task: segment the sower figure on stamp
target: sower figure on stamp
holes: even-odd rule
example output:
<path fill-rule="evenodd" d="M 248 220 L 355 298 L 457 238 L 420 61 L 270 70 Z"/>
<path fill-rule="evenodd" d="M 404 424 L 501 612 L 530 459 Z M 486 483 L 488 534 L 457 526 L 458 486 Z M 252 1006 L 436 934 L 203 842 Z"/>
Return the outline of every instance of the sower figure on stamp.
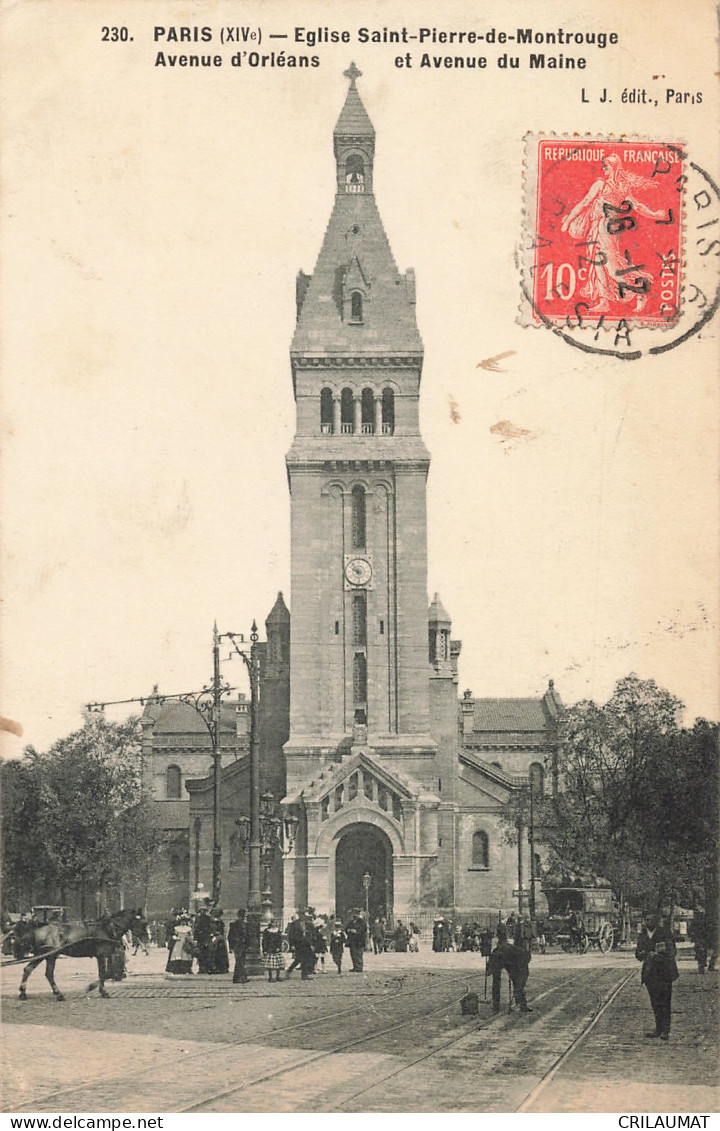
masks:
<path fill-rule="evenodd" d="M 658 914 L 649 914 L 646 918 L 638 937 L 635 957 L 642 962 L 641 982 L 645 985 L 649 995 L 655 1021 L 655 1031 L 646 1032 L 645 1037 L 669 1040 L 671 1019 L 672 985 L 678 976 L 675 945 L 670 928 L 661 922 Z"/>
<path fill-rule="evenodd" d="M 235 960 L 233 978 L 233 983 L 245 983 L 249 981 L 245 965 L 248 942 L 248 933 L 245 908 L 238 909 L 237 917 L 230 925 L 228 935 L 228 944 L 234 955 Z"/>

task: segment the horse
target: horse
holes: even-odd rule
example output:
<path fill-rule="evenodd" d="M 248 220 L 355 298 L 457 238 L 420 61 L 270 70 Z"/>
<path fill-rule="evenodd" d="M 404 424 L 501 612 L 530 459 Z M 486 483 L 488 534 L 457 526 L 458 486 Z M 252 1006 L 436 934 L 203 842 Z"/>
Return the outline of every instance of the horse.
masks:
<path fill-rule="evenodd" d="M 93 921 L 66 921 L 54 920 L 42 926 L 29 925 L 27 935 L 31 940 L 33 957 L 24 968 L 19 991 L 19 1000 L 27 1000 L 26 983 L 37 966 L 45 962 L 45 974 L 57 1002 L 66 1000 L 54 981 L 55 964 L 59 955 L 63 954 L 73 957 L 93 957 L 97 959 L 98 969 L 98 981 L 89 984 L 87 993 L 98 987 L 101 997 L 109 997 L 104 985 L 111 956 L 121 945 L 121 940 L 133 921 L 134 910 L 122 910 Z"/>

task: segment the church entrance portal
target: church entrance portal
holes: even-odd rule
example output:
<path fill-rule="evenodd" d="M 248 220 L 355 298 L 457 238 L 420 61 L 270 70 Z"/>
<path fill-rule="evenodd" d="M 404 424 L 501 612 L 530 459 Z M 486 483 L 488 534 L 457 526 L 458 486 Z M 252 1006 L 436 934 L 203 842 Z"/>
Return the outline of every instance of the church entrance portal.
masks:
<path fill-rule="evenodd" d="M 335 896 L 336 914 L 345 922 L 354 908 L 365 908 L 364 874 L 369 873 L 371 878 L 368 890 L 368 902 L 371 922 L 376 917 L 391 918 L 393 901 L 392 847 L 389 839 L 385 833 L 369 824 L 359 823 L 344 831 L 338 840 L 335 862 L 336 891 Z"/>

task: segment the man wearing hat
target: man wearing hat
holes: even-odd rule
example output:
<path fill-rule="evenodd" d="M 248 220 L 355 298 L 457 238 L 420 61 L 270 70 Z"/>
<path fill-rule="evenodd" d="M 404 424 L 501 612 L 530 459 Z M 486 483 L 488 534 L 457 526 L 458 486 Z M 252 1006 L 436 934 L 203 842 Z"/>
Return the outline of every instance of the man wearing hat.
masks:
<path fill-rule="evenodd" d="M 363 958 L 367 932 L 366 923 L 359 910 L 356 909 L 346 927 L 347 945 L 349 949 L 352 962 L 352 972 L 363 972 Z"/>
<path fill-rule="evenodd" d="M 347 936 L 343 929 L 341 920 L 335 920 L 329 938 L 329 948 L 332 959 L 337 967 L 339 976 L 342 974 L 342 963 L 344 948 L 347 943 Z"/>
<path fill-rule="evenodd" d="M 245 983 L 249 981 L 245 964 L 248 941 L 248 933 L 245 908 L 238 909 L 237 918 L 230 925 L 228 935 L 228 944 L 234 955 L 235 959 L 233 978 L 233 983 Z"/>

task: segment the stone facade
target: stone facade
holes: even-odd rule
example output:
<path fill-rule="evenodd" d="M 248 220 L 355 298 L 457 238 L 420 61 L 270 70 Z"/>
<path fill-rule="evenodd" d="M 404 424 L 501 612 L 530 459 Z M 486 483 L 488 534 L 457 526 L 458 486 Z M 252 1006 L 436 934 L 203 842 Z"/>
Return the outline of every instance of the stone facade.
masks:
<path fill-rule="evenodd" d="M 371 914 L 418 915 L 441 908 L 465 915 L 517 907 L 518 875 L 526 887 L 530 864 L 525 834 L 518 849 L 504 841 L 498 814 L 515 789 L 526 786 L 532 772 L 535 788 L 554 788 L 555 724 L 561 704 L 552 686 L 542 698 L 505 700 L 458 697 L 459 641 L 452 639 L 452 622 L 437 593 L 428 609 L 426 487 L 430 458 L 418 428 L 423 349 L 415 318 L 414 272 L 398 272 L 373 194 L 374 130 L 357 91 L 354 66 L 347 98 L 333 134 L 338 191 L 314 272 L 297 276 L 297 323 L 290 350 L 297 428 L 286 458 L 291 504 L 291 618 L 281 596 L 266 622 L 267 643 L 261 645 L 260 728 L 262 791 L 269 790 L 299 822 L 295 845 L 272 865 L 273 910 L 284 917 L 308 903 L 321 912 L 345 914 L 367 901 Z M 202 882 L 209 891 L 212 866 L 213 784 L 201 722 L 182 760 L 164 716 L 146 720 L 153 788 L 161 813 L 170 757 L 179 761 L 189 794 L 181 815 L 177 800 L 165 821 L 169 837 L 186 835 L 189 891 Z M 247 896 L 247 860 L 238 850 L 235 818 L 249 812 L 246 702 L 227 709 L 228 750 L 222 776 L 222 903 L 227 907 L 242 906 Z"/>

